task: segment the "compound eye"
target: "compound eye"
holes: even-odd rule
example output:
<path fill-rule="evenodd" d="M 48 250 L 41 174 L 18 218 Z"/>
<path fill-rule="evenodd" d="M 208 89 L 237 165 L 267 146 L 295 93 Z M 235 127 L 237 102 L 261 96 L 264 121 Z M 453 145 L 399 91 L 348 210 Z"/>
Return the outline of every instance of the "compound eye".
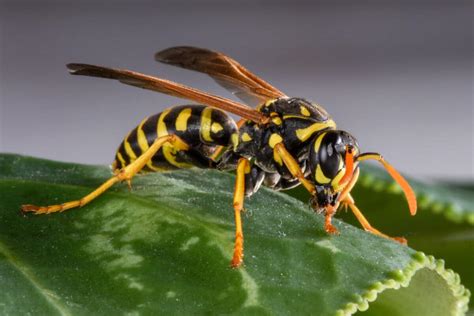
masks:
<path fill-rule="evenodd" d="M 321 167 L 323 173 L 327 178 L 332 179 L 336 176 L 340 168 L 341 156 L 338 151 L 336 147 L 337 142 L 333 142 L 333 140 L 329 140 L 323 144 L 320 149 L 319 156 L 319 163 Z"/>
<path fill-rule="evenodd" d="M 341 168 L 342 157 L 340 151 L 344 146 L 341 139 L 338 134 L 334 133 L 327 133 L 321 143 L 319 150 L 319 163 L 322 172 L 325 177 L 329 179 L 333 179 L 337 174 Z"/>

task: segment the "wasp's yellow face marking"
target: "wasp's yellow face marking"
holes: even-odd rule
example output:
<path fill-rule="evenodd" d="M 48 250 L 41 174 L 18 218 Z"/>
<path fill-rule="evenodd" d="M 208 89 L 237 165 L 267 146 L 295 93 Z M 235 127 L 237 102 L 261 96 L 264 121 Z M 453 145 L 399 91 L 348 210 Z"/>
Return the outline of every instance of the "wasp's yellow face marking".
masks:
<path fill-rule="evenodd" d="M 192 113 L 192 109 L 190 108 L 185 108 L 187 109 L 183 109 L 179 114 L 176 120 L 176 124 L 175 124 L 177 132 L 178 131 L 186 131 L 187 127 L 187 123 Z"/>
<path fill-rule="evenodd" d="M 222 125 L 216 122 L 215 122 L 213 123 L 212 123 L 211 127 L 211 131 L 214 133 L 218 133 L 219 131 L 223 130 L 223 129 Z"/>
<path fill-rule="evenodd" d="M 321 143 L 324 137 L 327 133 L 325 132 L 318 136 L 318 137 L 315 142 L 314 148 L 314 152 L 319 152 L 321 145 Z"/>
<path fill-rule="evenodd" d="M 309 110 L 304 106 L 300 106 L 300 113 L 305 116 L 307 117 L 311 116 L 311 114 Z"/>
<path fill-rule="evenodd" d="M 274 148 L 276 144 L 281 143 L 283 139 L 282 138 L 281 136 L 275 133 L 271 135 L 269 139 L 269 146 L 272 148 Z"/>
<path fill-rule="evenodd" d="M 317 132 L 328 128 L 335 129 L 336 125 L 334 121 L 332 120 L 328 120 L 328 121 L 317 123 L 315 123 L 306 128 L 302 129 L 297 129 L 296 131 L 296 135 L 299 140 L 304 141 L 308 140 L 313 134 Z"/>
<path fill-rule="evenodd" d="M 340 159 L 339 162 L 339 169 L 337 174 L 333 179 L 332 178 L 331 185 L 336 193 L 337 192 L 341 191 L 344 187 L 343 186 L 339 186 L 339 183 L 342 178 L 344 175 L 346 170 L 345 165 L 343 159 Z"/>
<path fill-rule="evenodd" d="M 242 141 L 247 142 L 251 141 L 252 139 L 250 135 L 248 133 L 244 132 L 241 136 Z"/>
<path fill-rule="evenodd" d="M 331 182 L 331 179 L 327 178 L 324 174 L 319 164 L 316 169 L 315 178 L 316 182 L 320 184 L 326 184 Z"/>
<path fill-rule="evenodd" d="M 211 131 L 212 119 L 211 114 L 212 116 L 212 108 L 208 107 L 207 107 L 202 111 L 201 118 L 201 135 L 204 140 L 208 142 L 212 142 L 213 140 L 211 136 Z"/>

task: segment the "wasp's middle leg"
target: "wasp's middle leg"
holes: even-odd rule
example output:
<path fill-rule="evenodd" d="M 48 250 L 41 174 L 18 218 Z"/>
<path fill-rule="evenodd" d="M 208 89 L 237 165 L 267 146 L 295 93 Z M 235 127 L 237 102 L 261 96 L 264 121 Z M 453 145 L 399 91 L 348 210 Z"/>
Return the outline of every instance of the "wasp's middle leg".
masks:
<path fill-rule="evenodd" d="M 175 135 L 167 135 L 156 139 L 152 145 L 141 155 L 133 162 L 116 172 L 117 173 L 92 192 L 78 200 L 66 202 L 61 204 L 46 206 L 38 206 L 29 204 L 25 205 L 22 205 L 22 211 L 27 212 L 32 212 L 36 214 L 45 214 L 64 211 L 72 208 L 81 207 L 92 201 L 118 182 L 124 181 L 128 181 L 147 165 L 147 164 L 162 146 L 166 143 L 168 143 L 179 150 L 188 150 L 189 147 L 182 139 Z"/>

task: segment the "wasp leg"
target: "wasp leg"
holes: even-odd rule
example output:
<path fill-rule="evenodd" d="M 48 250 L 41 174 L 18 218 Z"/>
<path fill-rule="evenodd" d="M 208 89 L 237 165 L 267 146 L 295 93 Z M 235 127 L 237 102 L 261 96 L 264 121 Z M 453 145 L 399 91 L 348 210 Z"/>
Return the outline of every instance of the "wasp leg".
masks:
<path fill-rule="evenodd" d="M 306 179 L 298 163 L 292 155 L 285 148 L 283 143 L 277 143 L 274 148 L 275 160 L 278 162 L 279 159 L 283 162 L 293 176 L 299 180 L 310 193 L 313 197 L 316 193 L 316 190 L 314 186 L 310 181 Z M 325 220 L 325 229 L 327 233 L 334 234 L 338 233 L 337 229 L 332 225 L 331 220 L 337 209 L 337 207 L 331 206 L 326 209 Z"/>
<path fill-rule="evenodd" d="M 371 226 L 371 225 L 357 207 L 351 195 L 349 193 L 344 200 L 341 202 L 345 205 L 349 206 L 349 207 L 356 217 L 364 229 L 365 230 L 379 236 L 394 240 L 400 243 L 405 245 L 407 244 L 407 240 L 403 237 L 391 237 L 383 233 Z"/>
<path fill-rule="evenodd" d="M 132 163 L 123 168 L 113 176 L 92 192 L 79 200 L 67 202 L 62 204 L 47 206 L 26 205 L 22 205 L 22 211 L 27 212 L 32 212 L 36 214 L 47 214 L 57 212 L 61 212 L 72 208 L 81 207 L 87 204 L 99 196 L 116 183 L 121 181 L 125 181 L 129 182 L 133 176 L 135 176 L 152 158 L 165 143 L 169 143 L 178 149 L 182 150 L 186 150 L 190 147 L 176 135 L 168 135 L 159 138 L 140 156 Z"/>
<path fill-rule="evenodd" d="M 278 160 L 282 161 L 291 173 L 293 177 L 297 178 L 304 186 L 308 190 L 311 195 L 316 195 L 316 190 L 314 186 L 310 181 L 306 179 L 298 163 L 294 157 L 288 152 L 283 143 L 279 143 L 274 146 L 274 157 L 278 164 Z"/>
<path fill-rule="evenodd" d="M 233 257 L 231 263 L 232 268 L 236 268 L 240 266 L 243 260 L 243 244 L 244 240 L 242 226 L 241 216 L 241 212 L 243 208 L 244 197 L 245 191 L 245 175 L 250 173 L 250 165 L 248 160 L 242 157 L 238 162 L 236 174 L 236 179 L 234 193 L 233 205 L 235 216 L 235 221 L 236 229 L 234 251 Z"/>
<path fill-rule="evenodd" d="M 221 154 L 225 151 L 226 147 L 227 146 L 218 146 L 214 153 L 210 156 L 210 159 L 213 161 L 217 162 L 221 156 Z M 245 124 L 246 120 L 247 119 L 241 119 L 236 123 L 237 127 L 238 128 L 239 128 Z"/>
<path fill-rule="evenodd" d="M 339 232 L 336 227 L 332 224 L 332 219 L 334 215 L 336 212 L 337 208 L 333 206 L 328 206 L 325 211 L 325 230 L 328 234 L 335 235 L 339 234 Z"/>

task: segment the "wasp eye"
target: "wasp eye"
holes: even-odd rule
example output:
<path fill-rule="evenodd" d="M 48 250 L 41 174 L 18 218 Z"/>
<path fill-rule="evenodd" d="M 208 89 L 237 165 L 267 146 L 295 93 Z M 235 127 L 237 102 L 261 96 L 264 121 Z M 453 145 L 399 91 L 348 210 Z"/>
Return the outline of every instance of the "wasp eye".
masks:
<path fill-rule="evenodd" d="M 313 178 L 317 184 L 324 185 L 329 185 L 345 167 L 345 160 L 346 146 L 357 148 L 356 142 L 354 138 L 346 132 L 337 130 L 332 130 L 319 134 L 314 140 L 313 145 L 313 149 L 310 153 L 309 159 L 310 161 L 310 167 L 313 174 Z"/>
<path fill-rule="evenodd" d="M 340 138 L 336 134 L 332 133 L 331 134 L 327 133 L 322 141 L 323 143 L 319 152 L 319 163 L 322 171 L 325 177 L 331 179 L 335 177 L 340 167 L 340 163 L 341 157 L 340 155 L 336 154 L 334 146 L 339 142 L 340 142 Z"/>
<path fill-rule="evenodd" d="M 332 156 L 333 154 L 333 146 L 332 144 L 328 144 L 327 147 L 327 154 L 328 156 Z"/>

